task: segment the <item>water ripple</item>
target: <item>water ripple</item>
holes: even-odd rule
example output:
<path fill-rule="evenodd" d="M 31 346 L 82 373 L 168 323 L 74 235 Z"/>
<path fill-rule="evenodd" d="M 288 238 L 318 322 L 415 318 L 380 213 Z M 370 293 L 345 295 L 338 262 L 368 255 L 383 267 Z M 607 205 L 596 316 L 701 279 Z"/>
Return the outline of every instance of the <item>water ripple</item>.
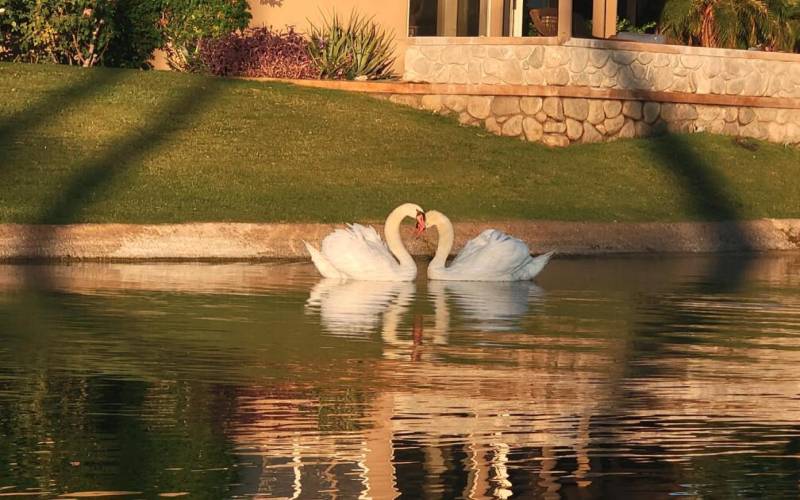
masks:
<path fill-rule="evenodd" d="M 738 261 L 733 257 L 554 260 L 537 283 L 340 283 L 319 280 L 308 264 L 94 264 L 0 267 L 0 494 L 54 495 L 140 492 L 147 497 L 269 498 L 578 497 L 796 497 L 800 451 L 800 278 L 800 257 L 788 255 Z"/>

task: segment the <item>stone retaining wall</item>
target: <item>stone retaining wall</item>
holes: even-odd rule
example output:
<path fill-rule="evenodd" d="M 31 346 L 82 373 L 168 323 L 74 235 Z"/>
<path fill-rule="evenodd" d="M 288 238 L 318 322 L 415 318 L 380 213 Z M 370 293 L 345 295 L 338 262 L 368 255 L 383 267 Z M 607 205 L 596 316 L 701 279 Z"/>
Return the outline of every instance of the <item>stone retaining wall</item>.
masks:
<path fill-rule="evenodd" d="M 590 98 L 499 96 L 478 96 L 434 94 L 422 95 L 406 94 L 393 94 L 388 98 L 393 102 L 444 114 L 454 114 L 463 125 L 481 125 L 495 134 L 519 138 L 552 146 L 566 146 L 572 143 L 590 143 L 625 138 L 644 137 L 668 131 L 681 133 L 707 131 L 712 133 L 753 138 L 800 146 L 800 110 L 735 106 L 728 106 Z"/>
<path fill-rule="evenodd" d="M 781 54 L 671 46 L 648 45 L 637 43 L 573 40 L 564 45 L 547 44 L 547 40 L 527 39 L 483 39 L 431 38 L 418 41 L 406 49 L 404 80 L 411 82 L 480 84 L 542 85 L 682 92 L 706 94 L 746 96 L 800 97 L 800 55 Z"/>
<path fill-rule="evenodd" d="M 303 241 L 318 245 L 323 238 L 342 224 L 216 223 L 193 223 L 185 224 L 143 225 L 121 224 L 30 225 L 0 224 L 0 262 L 31 260 L 182 260 L 186 261 L 215 260 L 309 259 Z M 800 219 L 764 219 L 738 222 L 617 223 L 526 221 L 455 222 L 455 252 L 467 241 L 489 228 L 499 229 L 526 241 L 534 253 L 556 250 L 559 255 L 670 252 L 783 251 L 800 251 Z M 432 256 L 436 248 L 436 233 L 427 233 L 421 238 L 407 240 L 409 251 L 416 256 Z M 376 224 L 376 229 L 382 233 L 382 225 Z"/>
<path fill-rule="evenodd" d="M 708 131 L 714 133 L 755 138 L 785 144 L 800 144 L 800 55 L 673 46 L 611 41 L 573 39 L 562 45 L 549 38 L 429 38 L 416 40 L 406 51 L 405 81 L 461 88 L 461 94 L 431 92 L 426 95 L 393 94 L 392 101 L 440 113 L 455 113 L 462 124 L 483 126 L 493 133 L 556 146 L 647 136 L 664 131 L 679 132 Z M 463 87 L 480 88 L 480 92 L 464 92 Z"/>

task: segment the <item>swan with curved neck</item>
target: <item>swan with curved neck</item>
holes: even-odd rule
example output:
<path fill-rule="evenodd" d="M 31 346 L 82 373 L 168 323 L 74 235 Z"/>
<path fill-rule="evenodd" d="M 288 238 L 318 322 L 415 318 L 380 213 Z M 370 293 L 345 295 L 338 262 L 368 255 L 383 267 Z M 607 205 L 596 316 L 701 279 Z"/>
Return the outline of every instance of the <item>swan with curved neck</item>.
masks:
<path fill-rule="evenodd" d="M 425 213 L 425 228 L 436 227 L 439 234 L 439 239 L 435 255 L 428 267 L 428 277 L 433 280 L 476 281 L 514 281 L 531 280 L 546 266 L 554 252 L 535 257 L 531 256 L 527 245 L 522 241 L 497 230 L 491 229 L 487 230 L 468 242 L 452 262 L 450 266 L 445 265 L 454 243 L 454 228 L 449 218 L 439 211 L 432 210 Z"/>
<path fill-rule="evenodd" d="M 387 217 L 384 227 L 385 244 L 380 238 L 374 228 L 350 223 L 346 229 L 338 229 L 323 239 L 320 251 L 304 242 L 318 271 L 327 278 L 384 281 L 411 281 L 416 277 L 417 267 L 412 257 L 404 245 L 400 233 L 400 226 L 404 219 L 408 217 L 416 220 L 415 234 L 420 234 L 425 228 L 425 215 L 421 207 L 411 203 L 404 203 L 393 210 Z"/>

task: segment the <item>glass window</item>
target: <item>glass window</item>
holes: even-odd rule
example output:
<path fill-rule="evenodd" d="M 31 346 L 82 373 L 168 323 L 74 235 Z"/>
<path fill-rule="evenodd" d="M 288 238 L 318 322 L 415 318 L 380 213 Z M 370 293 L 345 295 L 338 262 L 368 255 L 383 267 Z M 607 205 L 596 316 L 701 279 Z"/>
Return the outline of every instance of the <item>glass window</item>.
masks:
<path fill-rule="evenodd" d="M 409 0 L 409 36 L 479 36 L 480 30 L 481 2 L 486 0 Z"/>
<path fill-rule="evenodd" d="M 457 36 L 478 36 L 480 23 L 480 0 L 458 0 L 457 29 Z"/>
<path fill-rule="evenodd" d="M 438 0 L 410 0 L 409 19 L 409 36 L 433 36 L 437 35 Z"/>

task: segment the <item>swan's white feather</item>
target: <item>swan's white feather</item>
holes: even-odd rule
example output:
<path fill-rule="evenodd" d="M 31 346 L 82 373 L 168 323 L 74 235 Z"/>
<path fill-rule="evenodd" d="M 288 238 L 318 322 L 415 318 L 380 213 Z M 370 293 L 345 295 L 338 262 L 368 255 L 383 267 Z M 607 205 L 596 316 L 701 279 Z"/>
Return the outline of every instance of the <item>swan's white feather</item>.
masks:
<path fill-rule="evenodd" d="M 389 281 L 404 279 L 408 272 L 402 268 L 373 227 L 369 227 L 358 224 L 351 224 L 345 229 L 337 229 L 322 240 L 321 255 L 329 265 L 341 275 L 332 277 L 342 277 L 360 280 Z M 320 273 L 326 276 L 320 267 L 312 254 L 312 258 Z"/>
<path fill-rule="evenodd" d="M 303 241 L 308 251 L 315 266 L 322 276 L 326 278 L 341 279 L 347 278 L 335 268 L 321 252 L 307 242 Z"/>
<path fill-rule="evenodd" d="M 512 281 L 533 279 L 545 266 L 552 253 L 534 259 L 530 254 L 529 248 L 524 242 L 501 231 L 489 229 L 468 242 L 455 258 L 450 265 L 445 268 L 436 279 L 474 281 Z"/>

